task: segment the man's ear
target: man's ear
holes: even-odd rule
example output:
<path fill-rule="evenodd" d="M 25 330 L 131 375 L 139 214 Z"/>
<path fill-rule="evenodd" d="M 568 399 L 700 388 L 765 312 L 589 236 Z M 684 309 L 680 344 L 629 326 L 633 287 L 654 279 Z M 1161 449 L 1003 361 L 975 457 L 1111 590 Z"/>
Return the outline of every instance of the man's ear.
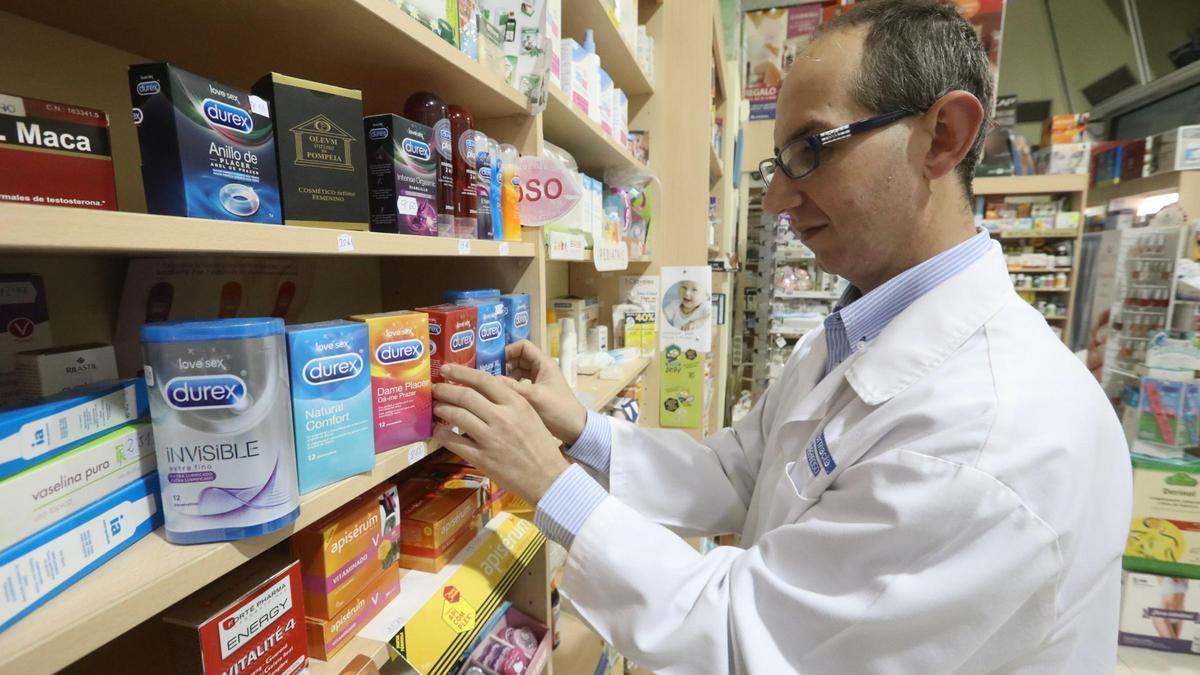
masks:
<path fill-rule="evenodd" d="M 968 91 L 956 90 L 941 97 L 924 115 L 923 124 L 931 135 L 931 144 L 924 162 L 926 177 L 931 180 L 939 178 L 955 170 L 973 146 L 984 118 L 984 110 L 978 99 Z"/>

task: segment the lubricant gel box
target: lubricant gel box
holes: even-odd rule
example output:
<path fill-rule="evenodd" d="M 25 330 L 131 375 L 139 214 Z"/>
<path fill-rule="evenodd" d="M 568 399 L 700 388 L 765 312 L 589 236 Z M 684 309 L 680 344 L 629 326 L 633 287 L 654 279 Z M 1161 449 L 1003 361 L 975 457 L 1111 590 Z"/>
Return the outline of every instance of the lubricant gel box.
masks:
<path fill-rule="evenodd" d="M 430 365 L 428 352 L 429 332 L 428 316 L 422 312 L 399 311 L 388 313 L 352 316 L 352 320 L 366 322 L 370 337 L 370 366 L 374 401 L 375 447 L 377 454 L 400 446 L 430 438 L 432 431 L 432 395 Z"/>
<path fill-rule="evenodd" d="M 113 167 L 108 133 L 109 121 L 106 112 L 71 105 L 0 93 L 0 202 L 9 202 L 113 210 L 117 209 Z"/>
<path fill-rule="evenodd" d="M 306 629 L 310 654 L 314 657 L 326 661 L 334 656 L 372 619 L 394 598 L 398 595 L 401 587 L 399 567 L 393 567 L 386 570 L 356 596 L 349 604 L 329 620 L 306 616 Z"/>
<path fill-rule="evenodd" d="M 164 612 L 162 645 L 159 649 L 169 661 L 169 672 L 191 675 L 233 674 L 244 675 L 292 675 L 307 671 L 309 657 L 305 635 L 299 565 L 283 556 L 268 553 L 254 559 L 181 601 Z"/>
<path fill-rule="evenodd" d="M 332 619 L 380 575 L 396 566 L 399 553 L 400 519 L 399 497 L 395 486 L 388 483 L 375 488 L 291 537 L 291 552 L 300 562 L 307 617 Z"/>
<path fill-rule="evenodd" d="M 528 294 L 522 293 L 501 295 L 505 310 L 505 341 L 509 344 L 529 339 L 531 330 L 530 321 L 530 299 Z"/>
<path fill-rule="evenodd" d="M 142 379 L 129 379 L 96 384 L 25 406 L 0 410 L 0 480 L 69 451 L 73 447 L 150 414 L 146 387 Z"/>
<path fill-rule="evenodd" d="M 362 91 L 314 82 L 272 72 L 260 79 L 253 87 L 253 93 L 267 101 L 273 114 L 284 224 L 366 231 L 368 213 L 366 152 L 362 132 Z"/>
<path fill-rule="evenodd" d="M 278 224 L 282 222 L 273 127 L 268 103 L 258 97 L 164 63 L 133 65 L 129 71 L 134 123 L 137 128 L 142 161 L 143 182 L 149 211 L 156 214 Z"/>
<path fill-rule="evenodd" d="M 428 314 L 430 337 L 429 347 L 432 382 L 436 383 L 445 381 L 441 376 L 441 368 L 444 363 L 456 364 L 472 368 L 476 368 L 476 333 L 477 311 L 475 307 L 450 304 L 444 304 L 418 309 Z"/>
<path fill-rule="evenodd" d="M 291 390 L 299 486 L 302 494 L 358 473 L 372 470 L 375 464 L 371 376 L 369 368 L 369 334 L 364 323 L 339 320 L 290 326 L 287 330 Z"/>
<path fill-rule="evenodd" d="M 158 500 L 158 475 L 152 473 L 125 485 L 80 511 L 0 552 L 0 609 L 0 633 L 102 565 L 162 524 L 162 512 Z"/>
<path fill-rule="evenodd" d="M 1124 572 L 1122 578 L 1122 594 L 1119 644 L 1167 651 L 1200 654 L 1200 580 L 1131 572 Z"/>
<path fill-rule="evenodd" d="M 7 329 L 0 332 L 0 407 L 18 400 L 18 379 L 15 371 L 15 354 L 24 351 L 48 348 L 52 346 L 48 309 L 44 284 L 41 276 L 36 274 L 0 274 L 0 325 Z"/>
<path fill-rule="evenodd" d="M 368 116 L 363 121 L 367 145 L 370 215 L 370 227 L 371 231 L 430 236 L 438 236 L 437 180 L 439 168 L 439 159 L 434 147 L 434 132 L 431 127 L 391 114 Z"/>
<path fill-rule="evenodd" d="M 86 507 L 133 481 L 154 471 L 156 465 L 155 448 L 149 423 L 130 424 L 79 446 L 72 450 L 0 481 L 0 511 L 5 514 L 0 520 L 0 551 Z"/>

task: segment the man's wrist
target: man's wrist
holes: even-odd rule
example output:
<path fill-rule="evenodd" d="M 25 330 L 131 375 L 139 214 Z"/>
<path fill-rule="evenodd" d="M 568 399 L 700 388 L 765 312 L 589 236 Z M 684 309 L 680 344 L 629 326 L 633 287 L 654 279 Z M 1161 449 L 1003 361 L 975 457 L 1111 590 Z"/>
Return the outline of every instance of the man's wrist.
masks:
<path fill-rule="evenodd" d="M 563 429 L 560 439 L 568 447 L 573 445 L 578 442 L 586 427 L 588 419 L 588 409 L 581 404 L 577 404 L 578 406 L 576 412 L 568 418 L 572 420 L 567 428 Z"/>

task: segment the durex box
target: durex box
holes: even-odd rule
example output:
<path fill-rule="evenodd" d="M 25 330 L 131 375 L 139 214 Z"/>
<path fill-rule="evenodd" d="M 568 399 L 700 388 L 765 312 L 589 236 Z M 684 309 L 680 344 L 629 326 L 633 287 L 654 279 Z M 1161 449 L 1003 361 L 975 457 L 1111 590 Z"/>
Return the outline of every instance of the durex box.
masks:
<path fill-rule="evenodd" d="M 184 599 L 163 613 L 163 652 L 170 659 L 168 672 L 195 675 L 231 674 L 246 675 L 294 675 L 307 671 L 309 658 L 304 627 L 304 608 L 300 590 L 299 565 L 284 556 L 268 553 L 254 559 Z"/>
<path fill-rule="evenodd" d="M 1132 572 L 1124 572 L 1122 576 L 1122 593 L 1119 644 L 1181 653 L 1200 654 L 1200 580 Z"/>
<path fill-rule="evenodd" d="M 349 604 L 330 619 L 323 619 L 315 617 L 306 617 L 305 621 L 310 655 L 315 658 L 327 661 L 334 656 L 375 616 L 394 598 L 400 593 L 400 571 L 398 566 L 393 566 L 382 573 L 356 596 Z"/>
<path fill-rule="evenodd" d="M 0 609 L 0 633 L 34 610 L 92 572 L 162 524 L 162 512 L 158 500 L 158 473 L 152 473 L 126 485 L 80 511 L 0 552 Z"/>
<path fill-rule="evenodd" d="M 164 63 L 133 65 L 129 71 L 134 123 L 137 128 L 148 211 L 157 214 L 276 224 L 282 223 L 273 127 L 268 103 L 261 98 Z"/>
<path fill-rule="evenodd" d="M 0 94 L 0 201 L 109 210 L 117 209 L 114 175 L 108 131 L 109 121 L 105 112 L 74 105 L 4 94 Z"/>
<path fill-rule="evenodd" d="M 514 293 L 501 296 L 505 311 L 505 340 L 509 344 L 529 339 L 531 334 L 530 315 L 530 299 L 527 293 Z"/>
<path fill-rule="evenodd" d="M 399 497 L 394 485 L 387 483 L 372 489 L 329 515 L 292 536 L 290 543 L 292 553 L 300 562 L 307 616 L 330 619 L 350 604 L 354 597 L 380 575 L 397 564 L 401 521 Z"/>
<path fill-rule="evenodd" d="M 125 426 L 79 446 L 70 451 L 0 481 L 0 510 L 5 514 L 0 520 L 0 551 L 77 512 L 139 478 L 154 472 L 156 464 L 155 448 L 149 423 L 143 422 Z"/>
<path fill-rule="evenodd" d="M 1200 577 L 1200 459 L 1158 459 L 1134 454 L 1132 519 L 1122 566 L 1129 570 L 1175 576 Z"/>
<path fill-rule="evenodd" d="M 287 332 L 293 417 L 299 486 L 302 494 L 358 473 L 373 470 L 375 463 L 371 377 L 369 367 L 369 334 L 364 323 L 339 320 L 289 326 Z"/>
<path fill-rule="evenodd" d="M 430 127 L 392 114 L 370 116 L 364 119 L 368 161 L 370 217 L 371 231 L 430 236 L 438 236 L 437 180 L 439 168 L 439 159 L 434 148 L 434 130 Z"/>
<path fill-rule="evenodd" d="M 284 224 L 354 230 L 368 230 L 367 166 L 362 127 L 362 91 L 314 82 L 271 72 L 259 80 L 252 89 L 254 94 L 267 101 L 274 116 L 274 129 Z"/>
<path fill-rule="evenodd" d="M 432 383 L 445 381 L 441 376 L 441 366 L 446 363 L 461 365 L 471 368 L 476 368 L 476 333 L 477 311 L 475 307 L 450 304 L 419 308 L 419 310 L 428 314 L 430 337 L 429 347 Z"/>
<path fill-rule="evenodd" d="M 0 325 L 7 329 L 0 332 L 0 408 L 18 400 L 18 382 L 15 370 L 15 357 L 18 352 L 48 348 L 52 346 L 48 309 L 44 284 L 41 276 L 37 274 L 0 274 Z"/>
<path fill-rule="evenodd" d="M 79 444 L 93 439 L 109 431 L 149 415 L 147 391 L 143 380 L 135 378 L 93 385 L 28 405 L 0 410 L 0 480 L 66 452 Z"/>
<path fill-rule="evenodd" d="M 370 366 L 373 395 L 376 453 L 384 452 L 400 446 L 430 438 L 432 431 L 432 395 L 430 365 L 428 353 L 429 332 L 427 315 L 420 312 L 400 311 L 387 313 L 351 316 L 351 320 L 360 321 L 367 325 L 370 338 Z"/>
<path fill-rule="evenodd" d="M 498 289 L 480 289 L 463 291 L 449 291 L 444 294 L 445 299 L 456 304 L 474 306 L 477 311 L 476 368 L 494 375 L 505 375 L 505 309 Z"/>

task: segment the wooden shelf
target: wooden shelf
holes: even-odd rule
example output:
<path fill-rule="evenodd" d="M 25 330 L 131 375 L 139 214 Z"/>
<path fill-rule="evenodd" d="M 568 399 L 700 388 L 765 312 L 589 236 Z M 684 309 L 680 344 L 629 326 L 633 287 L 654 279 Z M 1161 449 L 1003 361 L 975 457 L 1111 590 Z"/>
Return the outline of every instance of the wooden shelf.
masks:
<path fill-rule="evenodd" d="M 577 260 L 563 259 L 553 259 L 549 257 L 549 250 L 547 250 L 547 262 L 569 262 L 573 263 L 592 262 L 594 257 L 592 249 L 585 249 L 583 253 L 583 257 Z M 639 265 L 653 263 L 653 257 L 648 255 L 640 258 L 630 258 L 628 261 L 630 265 Z M 614 270 L 618 272 L 623 270 Z"/>
<path fill-rule="evenodd" d="M 1088 191 L 1088 175 L 1034 175 L 1028 176 L 979 177 L 973 180 L 973 190 L 976 195 L 1008 195 L 1031 194 L 1080 193 Z"/>
<path fill-rule="evenodd" d="M 710 181 L 715 182 L 723 176 L 723 163 L 717 151 L 717 149 L 710 144 L 710 158 L 709 169 Z"/>
<path fill-rule="evenodd" d="M 1056 273 L 1060 272 L 1069 273 L 1073 271 L 1071 267 L 1028 268 L 1015 268 L 1009 267 L 1008 270 L 1011 273 Z"/>
<path fill-rule="evenodd" d="M 1010 230 L 1012 231 L 992 232 L 991 234 L 1003 240 L 1028 239 L 1076 239 L 1081 233 L 1077 230 Z"/>
<path fill-rule="evenodd" d="M 1104 206 L 1113 200 L 1146 194 L 1175 191 L 1180 191 L 1185 183 L 1200 185 L 1200 171 L 1171 171 L 1110 185 L 1090 187 L 1088 195 L 1087 206 Z"/>
<path fill-rule="evenodd" d="M 620 365 L 621 373 L 619 378 L 614 380 L 602 379 L 597 375 L 579 375 L 575 389 L 577 397 L 593 411 L 600 411 L 627 386 L 635 380 L 650 364 L 651 360 L 647 358 L 640 358 Z"/>
<path fill-rule="evenodd" d="M 725 74 L 725 53 L 723 29 L 721 22 L 721 9 L 719 3 L 714 3 L 712 8 L 713 14 L 713 48 L 717 87 L 716 96 L 717 101 L 725 101 L 729 96 Z"/>
<path fill-rule="evenodd" d="M 562 0 L 562 37 L 574 39 L 582 46 L 586 29 L 592 29 L 601 66 L 613 78 L 614 86 L 623 90 L 628 97 L 650 94 L 654 92 L 652 77 L 643 71 L 637 60 L 633 45 L 627 44 L 602 0 Z"/>
<path fill-rule="evenodd" d="M 549 99 L 543 118 L 545 139 L 569 152 L 581 169 L 601 179 L 605 168 L 616 166 L 645 168 L 627 149 L 606 135 L 597 124 L 570 104 L 560 89 L 551 85 Z"/>
<path fill-rule="evenodd" d="M 69 588 L 0 635 L 0 672 L 28 675 L 55 672 L 78 659 L 226 573 L 288 538 L 293 534 L 403 470 L 437 448 L 424 441 L 377 454 L 375 470 L 352 477 L 302 496 L 300 516 L 292 525 L 264 536 L 232 542 L 197 545 L 179 545 L 168 543 L 161 527 Z"/>
<path fill-rule="evenodd" d="M 1056 293 L 1068 293 L 1072 290 L 1068 287 L 1053 287 L 1045 288 L 1023 287 L 1018 286 L 1013 288 L 1018 292 L 1032 292 L 1039 293 L 1037 292 Z"/>
<path fill-rule="evenodd" d="M 227 3 L 196 0 L 149 2 L 142 0 L 114 0 L 110 2 L 17 0 L 5 3 L 4 10 L 152 60 L 168 61 L 193 72 L 245 89 L 264 74 L 273 71 L 363 91 L 366 113 L 399 112 L 410 93 L 429 88 L 448 102 L 468 105 L 476 120 L 528 114 L 527 98 L 490 69 L 471 59 L 387 0 L 260 0 L 239 7 L 233 16 Z M 209 27 L 220 34 L 220 39 L 200 37 L 197 27 Z"/>
<path fill-rule="evenodd" d="M 837 300 L 841 298 L 841 294 L 833 291 L 779 291 L 774 294 L 774 299 L 792 300 L 799 299 L 833 300 Z"/>
<path fill-rule="evenodd" d="M 5 203 L 0 205 L 0 221 L 7 225 L 0 229 L 0 251 L 42 251 L 62 253 L 105 253 L 133 255 L 151 253 L 216 253 L 292 255 L 313 255 L 491 257 L 505 256 L 531 258 L 537 251 L 534 243 L 473 240 L 247 223 L 111 211 Z M 339 250 L 339 237 L 349 236 L 352 250 Z"/>

